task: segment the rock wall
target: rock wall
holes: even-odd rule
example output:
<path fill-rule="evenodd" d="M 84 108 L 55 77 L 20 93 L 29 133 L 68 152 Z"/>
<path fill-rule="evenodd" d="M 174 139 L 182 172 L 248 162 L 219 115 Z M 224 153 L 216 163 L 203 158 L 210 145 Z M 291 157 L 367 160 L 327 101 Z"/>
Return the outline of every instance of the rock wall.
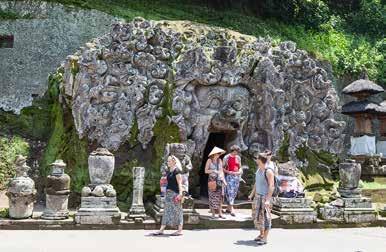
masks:
<path fill-rule="evenodd" d="M 21 19 L 11 20 L 2 20 L 0 24 L 0 35 L 14 35 L 14 48 L 0 48 L 0 109 L 13 112 L 19 114 L 21 109 L 31 105 L 34 97 L 41 97 L 47 90 L 47 76 L 54 71 L 68 54 L 72 54 L 82 45 L 91 39 L 102 35 L 110 30 L 111 24 L 116 20 L 111 16 L 95 10 L 82 10 L 66 7 L 56 4 L 39 1 L 0 1 L 0 10 L 5 12 L 9 11 L 19 15 Z"/>
<path fill-rule="evenodd" d="M 181 140 L 190 146 L 193 157 L 201 160 L 206 143 L 211 132 L 224 132 L 227 136 L 227 146 L 236 143 L 251 154 L 267 149 L 278 150 L 286 132 L 289 136 L 289 155 L 296 160 L 296 150 L 305 145 L 314 150 L 322 150 L 333 153 L 342 153 L 345 123 L 334 119 L 339 108 L 337 95 L 325 70 L 304 51 L 297 49 L 294 42 L 285 42 L 275 45 L 268 40 L 242 35 L 228 30 L 207 27 L 186 22 L 157 22 L 137 19 L 127 24 L 116 24 L 110 34 L 94 40 L 82 50 L 66 59 L 62 94 L 71 108 L 79 136 L 84 137 L 112 150 L 116 150 L 130 138 L 130 133 L 135 120 L 138 124 L 138 139 L 145 149 L 152 139 L 154 126 L 158 118 L 165 114 L 165 108 L 161 106 L 163 99 L 172 99 L 172 112 L 170 120 L 178 126 Z M 164 91 L 166 87 L 173 90 L 166 98 Z"/>
<path fill-rule="evenodd" d="M 117 157 L 117 168 L 112 182 L 117 189 L 120 200 L 125 200 L 129 194 L 131 167 L 140 165 L 148 168 L 145 183 L 145 196 L 152 196 L 158 189 L 159 171 L 166 143 L 179 142 L 186 144 L 188 154 L 192 157 L 193 169 L 191 179 L 193 190 L 198 193 L 201 160 L 205 159 L 204 150 L 211 133 L 224 133 L 226 148 L 235 143 L 243 147 L 244 163 L 252 167 L 246 176 L 248 185 L 253 183 L 254 164 L 248 156 L 267 148 L 272 149 L 278 154 L 296 162 L 311 172 L 305 175 L 305 180 L 310 180 L 310 186 L 315 187 L 327 183 L 331 186 L 331 176 L 319 175 L 329 173 L 327 166 L 332 166 L 336 159 L 333 154 L 342 153 L 345 123 L 335 119 L 339 110 L 339 101 L 327 71 L 304 51 L 297 48 L 293 41 L 274 44 L 270 40 L 243 35 L 229 30 L 186 22 L 170 21 L 153 22 L 138 18 L 127 24 L 116 23 L 110 33 L 89 42 L 79 51 L 67 57 L 60 89 L 62 103 L 71 112 L 77 134 L 94 146 L 103 146 L 115 152 Z M 250 187 L 242 189 L 245 195 Z"/>

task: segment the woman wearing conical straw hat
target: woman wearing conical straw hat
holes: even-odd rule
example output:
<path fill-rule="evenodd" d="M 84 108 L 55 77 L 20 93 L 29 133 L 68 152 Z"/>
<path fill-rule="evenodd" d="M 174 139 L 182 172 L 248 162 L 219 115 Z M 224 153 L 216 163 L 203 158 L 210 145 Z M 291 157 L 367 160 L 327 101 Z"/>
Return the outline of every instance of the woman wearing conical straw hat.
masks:
<path fill-rule="evenodd" d="M 212 219 L 214 219 L 217 210 L 220 218 L 224 218 L 222 215 L 223 188 L 223 185 L 226 186 L 226 182 L 224 177 L 222 160 L 219 157 L 225 153 L 225 151 L 215 146 L 208 156 L 208 159 L 205 166 L 205 173 L 208 174 L 208 186 L 209 204 L 212 214 Z"/>

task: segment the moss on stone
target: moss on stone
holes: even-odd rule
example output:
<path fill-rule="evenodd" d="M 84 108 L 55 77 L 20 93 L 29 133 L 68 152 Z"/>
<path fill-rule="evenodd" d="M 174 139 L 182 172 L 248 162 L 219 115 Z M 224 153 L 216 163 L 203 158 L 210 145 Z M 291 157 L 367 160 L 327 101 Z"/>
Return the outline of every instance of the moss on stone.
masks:
<path fill-rule="evenodd" d="M 287 133 L 285 133 L 283 140 L 279 149 L 277 153 L 278 161 L 281 162 L 288 162 L 289 160 L 289 152 L 288 150 L 290 145 L 289 144 L 289 134 Z"/>
<path fill-rule="evenodd" d="M 50 110 L 52 128 L 50 134 L 49 140 L 44 152 L 40 168 L 41 166 L 40 174 L 44 177 L 48 175 L 50 171 L 50 164 L 57 159 L 63 159 L 67 166 L 66 173 L 70 175 L 71 179 L 71 190 L 75 192 L 80 192 L 83 186 L 87 184 L 89 180 L 87 167 L 88 149 L 88 145 L 87 140 L 80 140 L 76 131 L 73 121 L 71 111 L 63 108 L 58 99 L 59 89 L 59 84 L 61 83 L 63 76 L 60 71 L 50 76 L 49 81 L 49 94 L 56 97 Z"/>
<path fill-rule="evenodd" d="M 9 209 L 7 208 L 0 208 L 0 218 L 8 218 L 9 216 Z"/>
<path fill-rule="evenodd" d="M 14 162 L 17 155 L 22 155 L 27 156 L 29 152 L 29 145 L 25 138 L 18 137 L 20 136 L 6 137 L 0 136 L 0 190 L 4 188 L 8 180 L 15 175 L 15 169 Z"/>
<path fill-rule="evenodd" d="M 301 178 L 303 182 L 306 189 L 311 190 L 318 190 L 323 188 L 329 190 L 333 188 L 334 182 L 332 178 L 331 174 L 327 169 L 323 169 L 320 165 L 321 164 L 330 168 L 337 164 L 339 158 L 335 155 L 324 151 L 315 151 L 305 146 L 303 146 L 297 150 L 296 155 L 299 160 L 304 161 L 308 160 L 308 166 L 301 168 Z"/>

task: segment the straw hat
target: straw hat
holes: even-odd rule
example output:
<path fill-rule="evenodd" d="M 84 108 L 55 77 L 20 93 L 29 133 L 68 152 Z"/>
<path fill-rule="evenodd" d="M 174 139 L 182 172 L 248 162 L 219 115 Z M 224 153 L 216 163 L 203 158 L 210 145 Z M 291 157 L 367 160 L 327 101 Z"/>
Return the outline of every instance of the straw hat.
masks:
<path fill-rule="evenodd" d="M 220 148 L 216 147 L 215 146 L 209 154 L 208 157 L 209 157 L 215 154 L 219 154 L 221 155 L 225 153 L 226 153 L 226 151 Z"/>

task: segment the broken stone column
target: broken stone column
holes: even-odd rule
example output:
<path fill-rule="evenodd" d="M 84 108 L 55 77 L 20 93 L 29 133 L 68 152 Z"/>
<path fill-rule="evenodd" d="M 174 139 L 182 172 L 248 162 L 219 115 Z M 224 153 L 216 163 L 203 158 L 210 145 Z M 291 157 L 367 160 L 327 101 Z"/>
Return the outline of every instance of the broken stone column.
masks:
<path fill-rule="evenodd" d="M 66 164 L 61 160 L 56 160 L 52 165 L 52 170 L 51 174 L 47 177 L 46 194 L 46 207 L 41 217 L 43 219 L 56 220 L 67 219 L 69 214 L 68 207 L 68 200 L 70 192 L 70 179 L 69 175 L 65 174 L 64 171 Z"/>
<path fill-rule="evenodd" d="M 145 168 L 143 167 L 133 167 L 133 192 L 132 205 L 129 211 L 127 218 L 129 220 L 133 220 L 136 222 L 141 222 L 147 218 L 146 214 L 143 201 L 143 190 L 144 184 Z"/>
<path fill-rule="evenodd" d="M 32 216 L 36 192 L 34 181 L 28 177 L 27 172 L 30 168 L 26 163 L 26 156 L 18 155 L 15 162 L 16 170 L 16 177 L 10 180 L 8 189 L 6 193 L 9 199 L 9 214 L 10 218 L 17 219 L 23 219 L 28 218 Z"/>
<path fill-rule="evenodd" d="M 376 221 L 377 217 L 375 210 L 372 206 L 371 198 L 366 198 L 361 196 L 361 191 L 358 187 L 361 174 L 361 165 L 353 160 L 345 160 L 345 162 L 340 163 L 339 166 L 340 182 L 338 190 L 341 196 L 336 200 L 326 204 L 321 208 L 319 209 L 321 218 L 326 220 L 339 222 L 354 223 L 367 223 Z"/>
<path fill-rule="evenodd" d="M 110 182 L 114 171 L 115 159 L 112 153 L 110 153 L 106 148 L 99 148 L 90 154 L 88 160 L 90 180 L 90 184 L 82 189 L 81 206 L 75 216 L 75 222 L 78 224 L 118 224 L 121 218 L 120 212 L 117 206 L 116 192 Z"/>

